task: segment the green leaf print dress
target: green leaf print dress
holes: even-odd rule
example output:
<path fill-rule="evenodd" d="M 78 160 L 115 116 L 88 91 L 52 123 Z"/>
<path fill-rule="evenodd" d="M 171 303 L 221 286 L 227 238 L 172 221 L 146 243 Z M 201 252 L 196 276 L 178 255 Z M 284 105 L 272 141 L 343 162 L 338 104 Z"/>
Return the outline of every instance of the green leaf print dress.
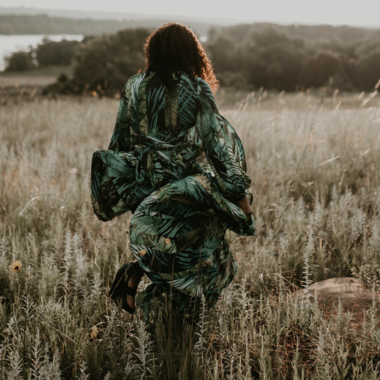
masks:
<path fill-rule="evenodd" d="M 249 222 L 237 202 L 248 194 L 250 180 L 246 173 L 245 155 L 242 144 L 233 127 L 219 113 L 209 85 L 199 77 L 191 77 L 184 73 L 173 74 L 173 84 L 167 87 L 156 73 L 144 73 L 131 77 L 122 92 L 116 124 L 108 150 L 96 151 L 93 156 L 91 174 L 92 200 L 95 213 L 101 221 L 108 221 L 128 211 L 133 212 L 130 229 L 130 244 L 133 254 L 151 282 L 144 290 L 142 306 L 148 308 L 152 297 L 166 293 L 183 313 L 188 304 L 204 295 L 209 306 L 214 306 L 221 292 L 232 281 L 237 269 L 225 235 L 227 228 L 241 235 L 254 235 L 253 217 Z"/>

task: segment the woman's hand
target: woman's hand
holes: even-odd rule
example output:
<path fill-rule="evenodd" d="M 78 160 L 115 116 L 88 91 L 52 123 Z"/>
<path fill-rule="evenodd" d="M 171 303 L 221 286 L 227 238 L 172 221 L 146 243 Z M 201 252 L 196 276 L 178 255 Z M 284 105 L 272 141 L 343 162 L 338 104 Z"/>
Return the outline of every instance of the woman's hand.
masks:
<path fill-rule="evenodd" d="M 249 199 L 248 196 L 246 196 L 238 202 L 239 207 L 242 209 L 245 214 L 247 218 L 247 220 L 250 220 L 253 213 L 253 212 L 249 203 Z"/>

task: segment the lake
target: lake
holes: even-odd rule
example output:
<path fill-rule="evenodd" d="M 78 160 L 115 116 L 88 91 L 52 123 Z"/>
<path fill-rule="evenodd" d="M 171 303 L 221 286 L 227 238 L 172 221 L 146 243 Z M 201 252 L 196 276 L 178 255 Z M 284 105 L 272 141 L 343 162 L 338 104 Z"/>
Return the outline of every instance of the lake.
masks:
<path fill-rule="evenodd" d="M 44 37 L 54 41 L 60 41 L 64 39 L 69 40 L 75 40 L 80 41 L 83 39 L 83 35 L 66 35 L 60 34 L 62 35 L 0 35 L 0 69 L 1 71 L 5 69 L 5 62 L 4 58 L 14 52 L 21 50 L 28 51 L 30 46 L 36 46 L 43 41 Z"/>

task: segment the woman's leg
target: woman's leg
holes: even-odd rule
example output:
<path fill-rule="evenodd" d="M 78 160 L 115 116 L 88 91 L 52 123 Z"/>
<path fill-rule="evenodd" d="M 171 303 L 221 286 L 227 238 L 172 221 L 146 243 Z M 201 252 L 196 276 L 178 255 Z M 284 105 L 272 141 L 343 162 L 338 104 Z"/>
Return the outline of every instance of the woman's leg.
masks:
<path fill-rule="evenodd" d="M 139 265 L 136 265 L 132 268 L 134 269 L 128 280 L 127 286 L 133 288 L 137 288 L 142 277 L 144 273 L 140 267 Z M 130 308 L 134 309 L 135 305 L 135 297 L 127 294 L 126 299 L 127 303 Z M 134 262 L 137 263 L 137 261 Z"/>

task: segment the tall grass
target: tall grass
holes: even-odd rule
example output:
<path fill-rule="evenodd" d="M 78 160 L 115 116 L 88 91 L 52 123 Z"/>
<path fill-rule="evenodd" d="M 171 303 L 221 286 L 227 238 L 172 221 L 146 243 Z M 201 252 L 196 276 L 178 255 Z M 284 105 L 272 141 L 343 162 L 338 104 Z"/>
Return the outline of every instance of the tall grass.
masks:
<path fill-rule="evenodd" d="M 340 106 L 321 104 L 306 95 L 297 100 L 282 95 L 265 104 L 265 96 L 257 102 L 251 95 L 234 107 L 224 105 L 224 115 L 236 127 L 246 149 L 249 172 L 252 179 L 253 205 L 257 230 L 256 237 L 246 239 L 227 233 L 239 267 L 237 278 L 223 293 L 217 306 L 209 311 L 203 301 L 199 320 L 193 325 L 176 313 L 166 299 L 154 300 L 151 318 L 147 323 L 139 312 L 133 320 L 106 297 L 108 287 L 119 266 L 131 258 L 128 242 L 129 214 L 107 223 L 100 223 L 93 214 L 90 199 L 90 162 L 93 151 L 107 147 L 113 128 L 117 107 L 117 101 L 106 99 L 68 99 L 22 102 L 1 108 L 0 116 L 0 379 L 346 379 L 379 379 L 380 339 L 378 310 L 376 303 L 363 315 L 364 323 L 355 324 L 350 314 L 337 307 L 335 318 L 328 318 L 307 298 L 300 302 L 290 296 L 292 290 L 332 277 L 356 276 L 371 288 L 380 286 L 380 182 L 378 166 L 380 159 L 380 109 L 375 107 Z M 21 271 L 13 272 L 9 267 L 16 261 L 22 261 Z"/>

